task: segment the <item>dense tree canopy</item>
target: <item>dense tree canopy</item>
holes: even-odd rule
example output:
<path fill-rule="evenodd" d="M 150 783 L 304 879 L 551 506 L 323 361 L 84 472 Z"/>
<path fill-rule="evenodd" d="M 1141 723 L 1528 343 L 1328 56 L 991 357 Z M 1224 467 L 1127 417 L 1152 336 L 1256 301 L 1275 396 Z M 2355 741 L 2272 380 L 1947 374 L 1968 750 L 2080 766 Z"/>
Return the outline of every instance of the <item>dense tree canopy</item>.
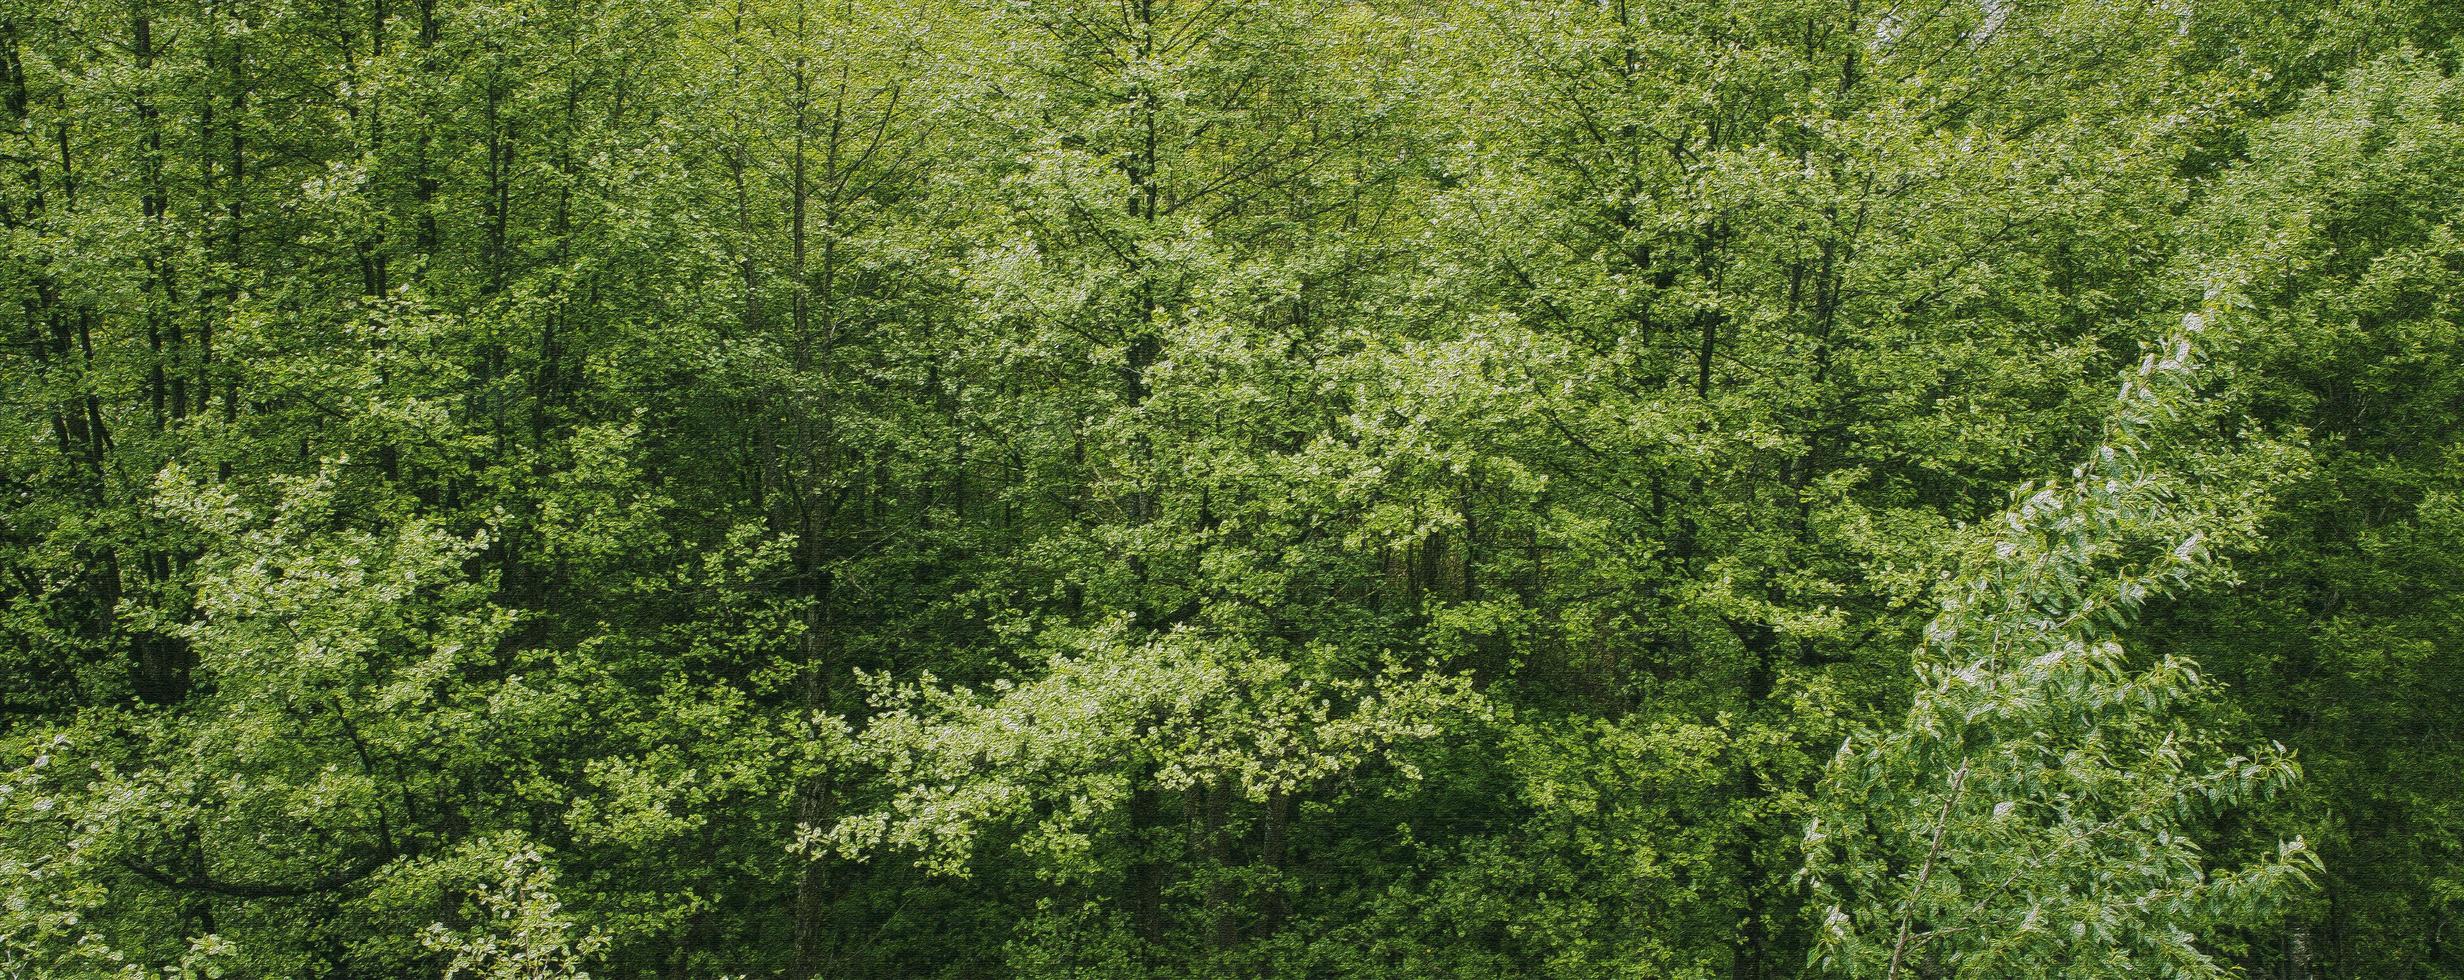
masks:
<path fill-rule="evenodd" d="M 2464 978 L 2464 36 L 2464 4 L 2407 0 L 0 0 L 0 974 L 12 977 L 871 977 Z"/>

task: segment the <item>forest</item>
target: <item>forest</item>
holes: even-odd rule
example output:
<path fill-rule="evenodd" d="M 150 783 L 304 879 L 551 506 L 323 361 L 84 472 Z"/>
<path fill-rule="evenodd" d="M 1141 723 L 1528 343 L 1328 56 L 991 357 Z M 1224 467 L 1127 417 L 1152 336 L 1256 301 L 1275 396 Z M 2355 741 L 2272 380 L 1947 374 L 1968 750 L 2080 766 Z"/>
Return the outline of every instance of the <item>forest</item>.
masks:
<path fill-rule="evenodd" d="M 1405 978 L 2459 980 L 2464 967 L 2464 4 L 2451 0 L 0 0 L 0 978 Z"/>

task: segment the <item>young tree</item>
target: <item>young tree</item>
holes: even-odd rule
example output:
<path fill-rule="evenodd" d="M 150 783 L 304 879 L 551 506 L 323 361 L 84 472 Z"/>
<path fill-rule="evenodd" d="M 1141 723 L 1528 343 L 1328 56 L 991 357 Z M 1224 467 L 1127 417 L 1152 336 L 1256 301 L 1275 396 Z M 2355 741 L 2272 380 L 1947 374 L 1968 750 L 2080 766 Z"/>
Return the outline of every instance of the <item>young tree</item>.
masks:
<path fill-rule="evenodd" d="M 2233 968 L 2204 943 L 2218 930 L 2264 923 L 2298 897 L 2317 861 L 2299 838 L 2233 867 L 2209 854 L 2196 838 L 2216 814 L 2275 798 L 2297 775 L 2282 746 L 2228 758 L 2191 722 L 2190 706 L 2215 692 L 2187 659 L 2127 654 L 2119 639 L 2146 604 L 2213 574 L 2213 539 L 2247 539 L 2269 480 L 2301 458 L 2261 443 L 2250 460 L 2203 460 L 2234 482 L 2199 484 L 2183 464 L 2211 454 L 2178 441 L 2213 424 L 2191 383 L 2206 324 L 2240 316 L 2229 303 L 2211 303 L 2151 346 L 2137 369 L 2126 372 L 2106 433 L 2068 480 L 2022 488 L 2001 518 L 1980 526 L 1975 545 L 1943 584 L 1942 611 L 1928 626 L 1916 701 L 1899 727 L 1844 743 L 1826 775 L 1804 843 L 1820 928 L 1811 964 L 1822 973 L 1861 977 L 2226 977 Z"/>

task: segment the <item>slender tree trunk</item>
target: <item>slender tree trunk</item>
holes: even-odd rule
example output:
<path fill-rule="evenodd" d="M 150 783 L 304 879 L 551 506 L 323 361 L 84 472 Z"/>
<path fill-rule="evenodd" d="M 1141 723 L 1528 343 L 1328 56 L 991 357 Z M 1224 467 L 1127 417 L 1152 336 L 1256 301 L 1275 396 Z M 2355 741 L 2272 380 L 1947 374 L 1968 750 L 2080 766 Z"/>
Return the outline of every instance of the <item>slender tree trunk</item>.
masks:
<path fill-rule="evenodd" d="M 831 693 L 828 681 L 824 527 L 818 483 L 823 474 L 816 428 L 823 407 L 806 387 L 815 379 L 815 346 L 810 259 L 812 81 L 805 53 L 809 24 L 806 6 L 799 0 L 794 7 L 794 45 L 790 75 L 793 122 L 789 199 L 789 247 L 790 324 L 795 386 L 783 400 L 792 416 L 790 457 L 783 468 L 794 510 L 798 539 L 795 576 L 805 602 L 804 631 L 800 641 L 800 706 L 807 716 L 830 709 Z M 794 948 L 791 975 L 798 980 L 816 976 L 825 964 L 830 940 L 829 868 L 823 858 L 808 855 L 799 868 L 794 905 Z M 795 791 L 795 829 L 827 827 L 833 817 L 829 775 L 817 772 L 800 779 Z"/>

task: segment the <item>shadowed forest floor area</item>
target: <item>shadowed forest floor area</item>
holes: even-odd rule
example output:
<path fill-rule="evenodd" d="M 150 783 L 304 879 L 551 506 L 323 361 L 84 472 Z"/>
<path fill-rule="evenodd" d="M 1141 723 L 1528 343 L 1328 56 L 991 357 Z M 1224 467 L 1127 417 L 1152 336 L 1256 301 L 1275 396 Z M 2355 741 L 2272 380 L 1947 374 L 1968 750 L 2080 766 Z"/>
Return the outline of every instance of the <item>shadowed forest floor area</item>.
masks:
<path fill-rule="evenodd" d="M 0 0 L 0 978 L 1673 978 L 2464 980 L 2464 3 L 2416 0 Z"/>

